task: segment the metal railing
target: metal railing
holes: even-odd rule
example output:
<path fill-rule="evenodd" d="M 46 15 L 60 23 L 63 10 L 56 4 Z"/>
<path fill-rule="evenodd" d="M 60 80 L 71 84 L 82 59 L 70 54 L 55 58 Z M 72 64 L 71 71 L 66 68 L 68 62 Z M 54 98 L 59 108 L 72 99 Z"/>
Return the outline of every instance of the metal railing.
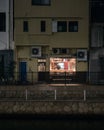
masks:
<path fill-rule="evenodd" d="M 51 73 L 50 74 L 50 83 L 60 84 L 61 83 L 65 84 L 76 83 L 86 83 L 87 81 L 87 76 L 88 76 L 87 72 L 76 72 L 72 73 L 66 72 L 53 72 Z"/>
<path fill-rule="evenodd" d="M 28 85 L 29 84 L 33 84 L 34 81 L 35 83 L 37 73 L 33 72 L 35 73 L 31 72 L 27 72 L 26 75 L 22 74 L 18 72 L 14 72 L 16 73 L 13 73 L 13 75 L 8 74 L 10 73 L 4 73 L 2 76 L 0 73 L 0 85 L 15 85 L 13 84 L 17 85 L 22 84 Z"/>
<path fill-rule="evenodd" d="M 2 74 L 4 75 L 0 74 L 0 85 L 19 85 L 23 84 L 26 85 L 33 84 L 39 81 L 40 82 L 52 83 L 57 84 L 62 84 L 79 83 L 83 83 L 100 84 L 104 84 L 104 72 L 89 72 L 91 73 L 85 72 L 76 72 L 72 74 L 72 73 L 65 72 L 55 73 L 57 72 L 51 73 L 48 71 L 46 72 L 27 72 L 26 75 L 23 74 L 19 72 L 16 72 L 11 75 L 11 73 L 6 73 Z"/>
<path fill-rule="evenodd" d="M 91 90 L 76 90 L 78 91 L 72 90 L 68 91 L 64 90 L 40 90 L 36 91 L 25 89 L 24 91 L 18 90 L 0 90 L 0 101 L 95 101 L 99 102 L 104 101 L 104 91 L 98 90 L 99 91 Z"/>

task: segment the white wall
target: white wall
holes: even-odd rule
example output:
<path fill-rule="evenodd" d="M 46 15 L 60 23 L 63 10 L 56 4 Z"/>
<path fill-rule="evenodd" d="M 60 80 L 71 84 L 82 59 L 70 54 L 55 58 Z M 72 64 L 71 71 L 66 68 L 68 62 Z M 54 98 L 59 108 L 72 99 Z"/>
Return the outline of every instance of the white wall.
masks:
<path fill-rule="evenodd" d="M 13 39 L 9 37 L 14 37 L 10 35 L 10 33 L 12 30 L 11 31 L 13 24 L 10 24 L 10 19 L 9 16 L 11 15 L 9 11 L 9 7 L 10 9 L 9 5 L 9 1 L 14 1 L 12 0 L 0 0 L 0 12 L 5 12 L 6 14 L 6 32 L 0 32 L 0 50 L 10 49 L 9 48 L 10 44 L 9 46 L 11 40 L 9 39 Z M 12 26 L 10 28 L 9 24 L 10 25 Z M 13 13 L 13 11 L 10 12 Z"/>

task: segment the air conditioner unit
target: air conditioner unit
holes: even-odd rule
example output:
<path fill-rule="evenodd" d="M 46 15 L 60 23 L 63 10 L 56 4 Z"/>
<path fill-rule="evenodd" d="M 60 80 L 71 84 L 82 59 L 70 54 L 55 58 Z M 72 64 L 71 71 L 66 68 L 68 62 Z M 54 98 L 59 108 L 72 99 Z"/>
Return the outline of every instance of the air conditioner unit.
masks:
<path fill-rule="evenodd" d="M 31 56 L 34 57 L 41 57 L 41 47 L 32 47 L 31 50 Z"/>
<path fill-rule="evenodd" d="M 52 54 L 60 54 L 60 48 L 53 48 L 52 50 Z"/>
<path fill-rule="evenodd" d="M 87 61 L 87 50 L 85 49 L 78 49 L 77 52 L 77 60 L 80 61 Z"/>

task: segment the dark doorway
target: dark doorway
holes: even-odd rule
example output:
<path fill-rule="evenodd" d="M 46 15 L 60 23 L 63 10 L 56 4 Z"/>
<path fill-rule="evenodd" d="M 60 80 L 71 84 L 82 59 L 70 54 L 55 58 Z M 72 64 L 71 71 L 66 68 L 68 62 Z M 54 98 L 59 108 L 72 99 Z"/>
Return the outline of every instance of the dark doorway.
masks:
<path fill-rule="evenodd" d="M 100 75 L 101 80 L 104 80 L 104 57 L 100 57 L 100 71 L 101 77 Z"/>
<path fill-rule="evenodd" d="M 27 63 L 23 61 L 21 62 L 19 62 L 19 78 L 21 82 L 26 82 L 27 80 Z"/>

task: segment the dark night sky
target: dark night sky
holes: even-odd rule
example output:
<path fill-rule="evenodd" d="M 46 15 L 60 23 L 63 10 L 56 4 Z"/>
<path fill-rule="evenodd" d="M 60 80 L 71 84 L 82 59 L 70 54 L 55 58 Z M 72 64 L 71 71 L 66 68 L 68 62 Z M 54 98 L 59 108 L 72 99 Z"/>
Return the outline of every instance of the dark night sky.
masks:
<path fill-rule="evenodd" d="M 104 0 L 90 0 L 91 8 L 91 21 L 94 22 L 104 22 Z"/>

